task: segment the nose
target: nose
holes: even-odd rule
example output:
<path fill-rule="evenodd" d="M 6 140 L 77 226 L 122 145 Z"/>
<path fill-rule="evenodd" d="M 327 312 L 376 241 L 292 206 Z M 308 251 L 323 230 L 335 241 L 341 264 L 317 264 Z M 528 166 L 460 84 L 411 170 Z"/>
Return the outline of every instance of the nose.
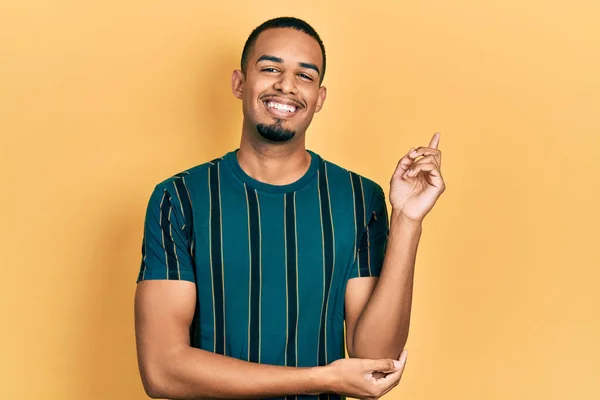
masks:
<path fill-rule="evenodd" d="M 295 84 L 295 81 L 293 73 L 287 73 L 287 72 L 280 75 L 280 79 L 277 80 L 274 85 L 274 89 L 281 92 L 285 94 L 289 93 L 290 94 L 297 94 L 297 88 Z"/>

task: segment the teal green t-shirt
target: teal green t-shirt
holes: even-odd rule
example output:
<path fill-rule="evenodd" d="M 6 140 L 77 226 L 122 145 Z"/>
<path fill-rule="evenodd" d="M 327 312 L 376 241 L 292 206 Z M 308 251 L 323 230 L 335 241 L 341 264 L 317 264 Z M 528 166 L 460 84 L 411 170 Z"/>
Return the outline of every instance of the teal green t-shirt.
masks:
<path fill-rule="evenodd" d="M 305 367 L 326 365 L 345 356 L 344 321 L 344 297 L 348 279 L 380 275 L 389 229 L 385 196 L 380 186 L 373 181 L 335 165 L 309 150 L 312 160 L 308 171 L 297 181 L 289 185 L 277 186 L 257 181 L 245 173 L 238 163 L 235 150 L 217 159 L 189 169 L 159 183 L 151 194 L 145 217 L 141 267 L 137 281 L 160 279 L 193 281 L 197 288 L 196 312 L 190 330 L 191 346 L 247 361 L 275 365 Z M 332 399 L 341 397 L 336 395 L 324 395 Z M 318 396 L 296 396 L 308 399 Z"/>

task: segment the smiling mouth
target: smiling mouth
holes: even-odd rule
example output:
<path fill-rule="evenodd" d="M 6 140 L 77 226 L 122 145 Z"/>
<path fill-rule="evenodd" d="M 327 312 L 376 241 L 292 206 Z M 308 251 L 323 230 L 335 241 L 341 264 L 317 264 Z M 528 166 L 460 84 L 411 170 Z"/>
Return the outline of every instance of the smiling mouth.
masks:
<path fill-rule="evenodd" d="M 267 108 L 289 113 L 292 114 L 296 112 L 299 107 L 292 105 L 287 104 L 279 103 L 275 101 L 265 101 L 264 104 L 265 104 Z"/>
<path fill-rule="evenodd" d="M 279 118 L 284 118 L 286 119 L 295 116 L 298 112 L 304 108 L 303 104 L 297 100 L 270 95 L 262 99 L 262 101 L 266 108 L 266 111 L 273 116 Z"/>

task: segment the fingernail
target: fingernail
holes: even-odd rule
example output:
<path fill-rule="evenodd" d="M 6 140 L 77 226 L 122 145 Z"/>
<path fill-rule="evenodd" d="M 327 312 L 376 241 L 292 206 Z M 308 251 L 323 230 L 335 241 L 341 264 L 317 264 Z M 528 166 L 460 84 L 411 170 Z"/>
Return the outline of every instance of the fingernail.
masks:
<path fill-rule="evenodd" d="M 395 360 L 394 361 L 394 365 L 396 369 L 397 369 L 401 368 L 402 364 L 402 362 Z"/>

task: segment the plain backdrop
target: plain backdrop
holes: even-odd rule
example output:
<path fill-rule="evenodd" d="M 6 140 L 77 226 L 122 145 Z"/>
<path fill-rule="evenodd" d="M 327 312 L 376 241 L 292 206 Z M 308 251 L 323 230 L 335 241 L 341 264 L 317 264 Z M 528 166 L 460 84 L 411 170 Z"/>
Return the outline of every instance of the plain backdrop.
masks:
<path fill-rule="evenodd" d="M 290 14 L 308 20 L 322 36 L 328 53 L 327 101 L 308 131 L 307 146 L 327 159 L 377 181 L 388 193 L 389 179 L 398 160 L 411 146 L 426 146 L 434 132 L 441 131 L 442 171 L 448 188 L 426 220 L 418 252 L 408 362 L 401 385 L 384 398 L 392 400 L 597 399 L 600 352 L 600 212 L 600 123 L 600 24 L 599 1 L 506 0 L 502 1 L 377 1 L 359 2 L 306 0 L 301 2 L 245 1 L 72 1 L 4 0 L 0 6 L 0 170 L 1 176 L 0 397 L 15 399 L 146 399 L 137 370 L 133 320 L 133 297 L 141 254 L 142 224 L 149 195 L 156 183 L 182 170 L 215 158 L 239 145 L 242 104 L 231 95 L 230 76 L 239 63 L 242 46 L 251 30 L 268 18 Z"/>

